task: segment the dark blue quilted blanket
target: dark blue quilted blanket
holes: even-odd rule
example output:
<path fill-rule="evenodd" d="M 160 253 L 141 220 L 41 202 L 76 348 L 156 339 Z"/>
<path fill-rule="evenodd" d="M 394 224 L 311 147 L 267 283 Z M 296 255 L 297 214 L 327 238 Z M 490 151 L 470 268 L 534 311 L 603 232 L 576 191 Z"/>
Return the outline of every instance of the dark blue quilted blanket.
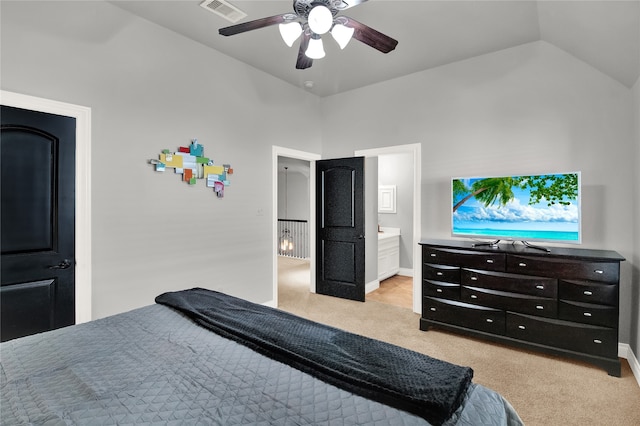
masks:
<path fill-rule="evenodd" d="M 169 306 L 182 312 L 199 324 L 223 336 L 243 344 L 263 354 L 351 392 L 418 415 L 433 424 L 441 424 L 449 418 L 460 405 L 473 376 L 473 369 L 455 365 L 394 345 L 327 326 L 275 309 L 209 290 L 195 288 L 189 290 L 165 293 L 156 298 L 156 302 Z"/>

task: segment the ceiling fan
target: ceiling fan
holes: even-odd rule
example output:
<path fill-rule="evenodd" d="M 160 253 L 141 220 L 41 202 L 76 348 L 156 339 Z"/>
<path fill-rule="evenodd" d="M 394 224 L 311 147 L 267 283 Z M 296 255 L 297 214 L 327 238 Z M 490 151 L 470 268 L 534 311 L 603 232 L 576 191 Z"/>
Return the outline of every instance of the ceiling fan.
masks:
<path fill-rule="evenodd" d="M 293 0 L 293 7 L 294 13 L 286 13 L 254 20 L 219 29 L 219 34 L 229 36 L 274 25 L 279 24 L 281 34 L 286 44 L 291 47 L 298 38 L 302 35 L 296 65 L 296 69 L 305 69 L 311 67 L 314 59 L 319 59 L 325 56 L 321 36 L 329 31 L 342 50 L 346 46 L 352 37 L 384 53 L 388 53 L 396 48 L 398 41 L 349 17 L 336 15 L 340 12 L 363 3 L 368 0 Z"/>

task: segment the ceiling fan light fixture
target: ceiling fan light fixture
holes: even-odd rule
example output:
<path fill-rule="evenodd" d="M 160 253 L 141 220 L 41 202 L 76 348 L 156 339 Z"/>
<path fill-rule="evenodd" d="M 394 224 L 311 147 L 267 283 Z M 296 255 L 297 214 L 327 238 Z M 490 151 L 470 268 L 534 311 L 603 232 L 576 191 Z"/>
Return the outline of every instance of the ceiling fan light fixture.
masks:
<path fill-rule="evenodd" d="M 325 57 L 325 52 L 323 46 L 322 40 L 321 40 L 320 36 L 314 34 L 309 41 L 309 43 L 305 53 L 306 56 L 312 59 L 320 59 Z"/>
<path fill-rule="evenodd" d="M 323 5 L 317 5 L 309 12 L 308 17 L 308 23 L 311 30 L 316 34 L 324 34 L 328 32 L 333 24 L 333 15 L 330 9 Z"/>
<path fill-rule="evenodd" d="M 279 30 L 284 42 L 290 47 L 292 46 L 295 41 L 299 38 L 302 32 L 302 27 L 299 22 L 291 22 L 279 24 Z"/>
<path fill-rule="evenodd" d="M 336 24 L 331 31 L 331 34 L 336 42 L 337 42 L 341 49 L 345 48 L 351 39 L 354 33 L 354 28 L 347 27 L 341 24 Z"/>
<path fill-rule="evenodd" d="M 219 34 L 223 36 L 230 36 L 280 24 L 280 33 L 286 45 L 291 46 L 300 38 L 299 46 L 295 68 L 299 70 L 304 70 L 311 67 L 315 59 L 323 58 L 325 54 L 324 47 L 321 39 L 324 34 L 331 32 L 334 39 L 341 49 L 345 48 L 352 38 L 383 53 L 389 53 L 396 48 L 398 41 L 364 24 L 346 16 L 341 16 L 340 12 L 366 2 L 368 0 L 293 0 L 293 13 L 284 13 L 257 19 L 218 29 Z M 201 0 L 213 4 L 216 0 Z"/>

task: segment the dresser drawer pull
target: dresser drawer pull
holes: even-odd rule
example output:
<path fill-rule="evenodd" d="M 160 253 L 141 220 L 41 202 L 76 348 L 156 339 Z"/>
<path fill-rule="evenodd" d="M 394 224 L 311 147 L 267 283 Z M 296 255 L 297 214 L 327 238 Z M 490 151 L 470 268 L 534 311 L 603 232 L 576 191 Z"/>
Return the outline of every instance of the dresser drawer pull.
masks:
<path fill-rule="evenodd" d="M 594 294 L 592 292 L 587 290 L 588 291 L 584 291 L 583 294 L 587 296 L 590 296 Z"/>
<path fill-rule="evenodd" d="M 436 275 L 439 276 L 443 276 L 443 273 L 441 272 L 437 272 Z"/>
<path fill-rule="evenodd" d="M 494 262 L 495 261 L 491 259 L 487 259 L 486 262 L 486 263 L 493 264 Z"/>
<path fill-rule="evenodd" d="M 431 257 L 435 257 L 438 256 L 434 253 L 431 253 L 430 256 Z"/>
<path fill-rule="evenodd" d="M 487 321 L 485 322 L 489 323 L 493 323 L 494 321 L 491 319 L 489 318 L 485 320 Z"/>
<path fill-rule="evenodd" d="M 473 281 L 477 281 L 478 279 L 478 277 L 474 276 L 473 275 L 470 279 Z"/>
<path fill-rule="evenodd" d="M 540 305 L 536 305 L 536 309 L 540 310 L 544 310 L 544 306 Z"/>
<path fill-rule="evenodd" d="M 544 289 L 544 285 L 537 285 L 536 288 L 537 289 L 543 290 Z"/>
<path fill-rule="evenodd" d="M 430 310 L 434 312 L 437 310 L 435 307 L 431 307 Z"/>
<path fill-rule="evenodd" d="M 470 295 L 471 299 L 476 299 L 479 297 L 476 295 L 471 295 L 471 297 Z"/>
<path fill-rule="evenodd" d="M 521 267 L 526 267 L 527 265 L 526 263 L 522 262 L 521 262 L 517 265 Z"/>
<path fill-rule="evenodd" d="M 442 293 L 443 291 L 443 290 L 439 288 L 435 290 L 437 291 L 435 292 Z"/>
<path fill-rule="evenodd" d="M 602 344 L 602 341 L 598 339 L 594 339 L 593 342 L 597 344 Z"/>
<path fill-rule="evenodd" d="M 522 330 L 524 330 L 527 328 L 523 325 L 519 325 L 518 328 Z"/>
<path fill-rule="evenodd" d="M 590 317 L 593 315 L 589 312 L 585 312 L 582 314 L 586 317 Z"/>
<path fill-rule="evenodd" d="M 599 274 L 604 274 L 604 271 L 602 270 L 594 270 L 594 273 Z"/>

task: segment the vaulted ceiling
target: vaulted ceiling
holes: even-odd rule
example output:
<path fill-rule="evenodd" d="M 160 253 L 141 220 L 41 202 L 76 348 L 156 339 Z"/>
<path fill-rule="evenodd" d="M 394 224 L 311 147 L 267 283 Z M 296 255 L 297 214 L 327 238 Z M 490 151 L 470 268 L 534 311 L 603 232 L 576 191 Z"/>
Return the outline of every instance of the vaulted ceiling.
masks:
<path fill-rule="evenodd" d="M 228 37 L 218 35 L 218 29 L 233 24 L 200 6 L 201 0 L 164 1 L 111 1 L 121 8 L 252 66 L 298 87 L 305 87 L 305 82 L 313 82 L 313 87 L 305 89 L 319 96 L 327 96 L 484 54 L 540 40 L 550 43 L 574 56 L 628 87 L 633 87 L 640 74 L 640 0 L 604 1 L 556 0 L 534 1 L 525 0 L 495 1 L 474 0 L 470 1 L 446 0 L 423 1 L 371 0 L 340 13 L 353 18 L 399 41 L 397 48 L 386 55 L 354 39 L 342 51 L 330 37 L 324 36 L 326 58 L 313 61 L 313 66 L 305 70 L 295 69 L 299 43 L 287 48 L 282 40 L 276 25 Z M 291 0 L 271 1 L 228 0 L 248 15 L 242 22 L 293 11 Z"/>

